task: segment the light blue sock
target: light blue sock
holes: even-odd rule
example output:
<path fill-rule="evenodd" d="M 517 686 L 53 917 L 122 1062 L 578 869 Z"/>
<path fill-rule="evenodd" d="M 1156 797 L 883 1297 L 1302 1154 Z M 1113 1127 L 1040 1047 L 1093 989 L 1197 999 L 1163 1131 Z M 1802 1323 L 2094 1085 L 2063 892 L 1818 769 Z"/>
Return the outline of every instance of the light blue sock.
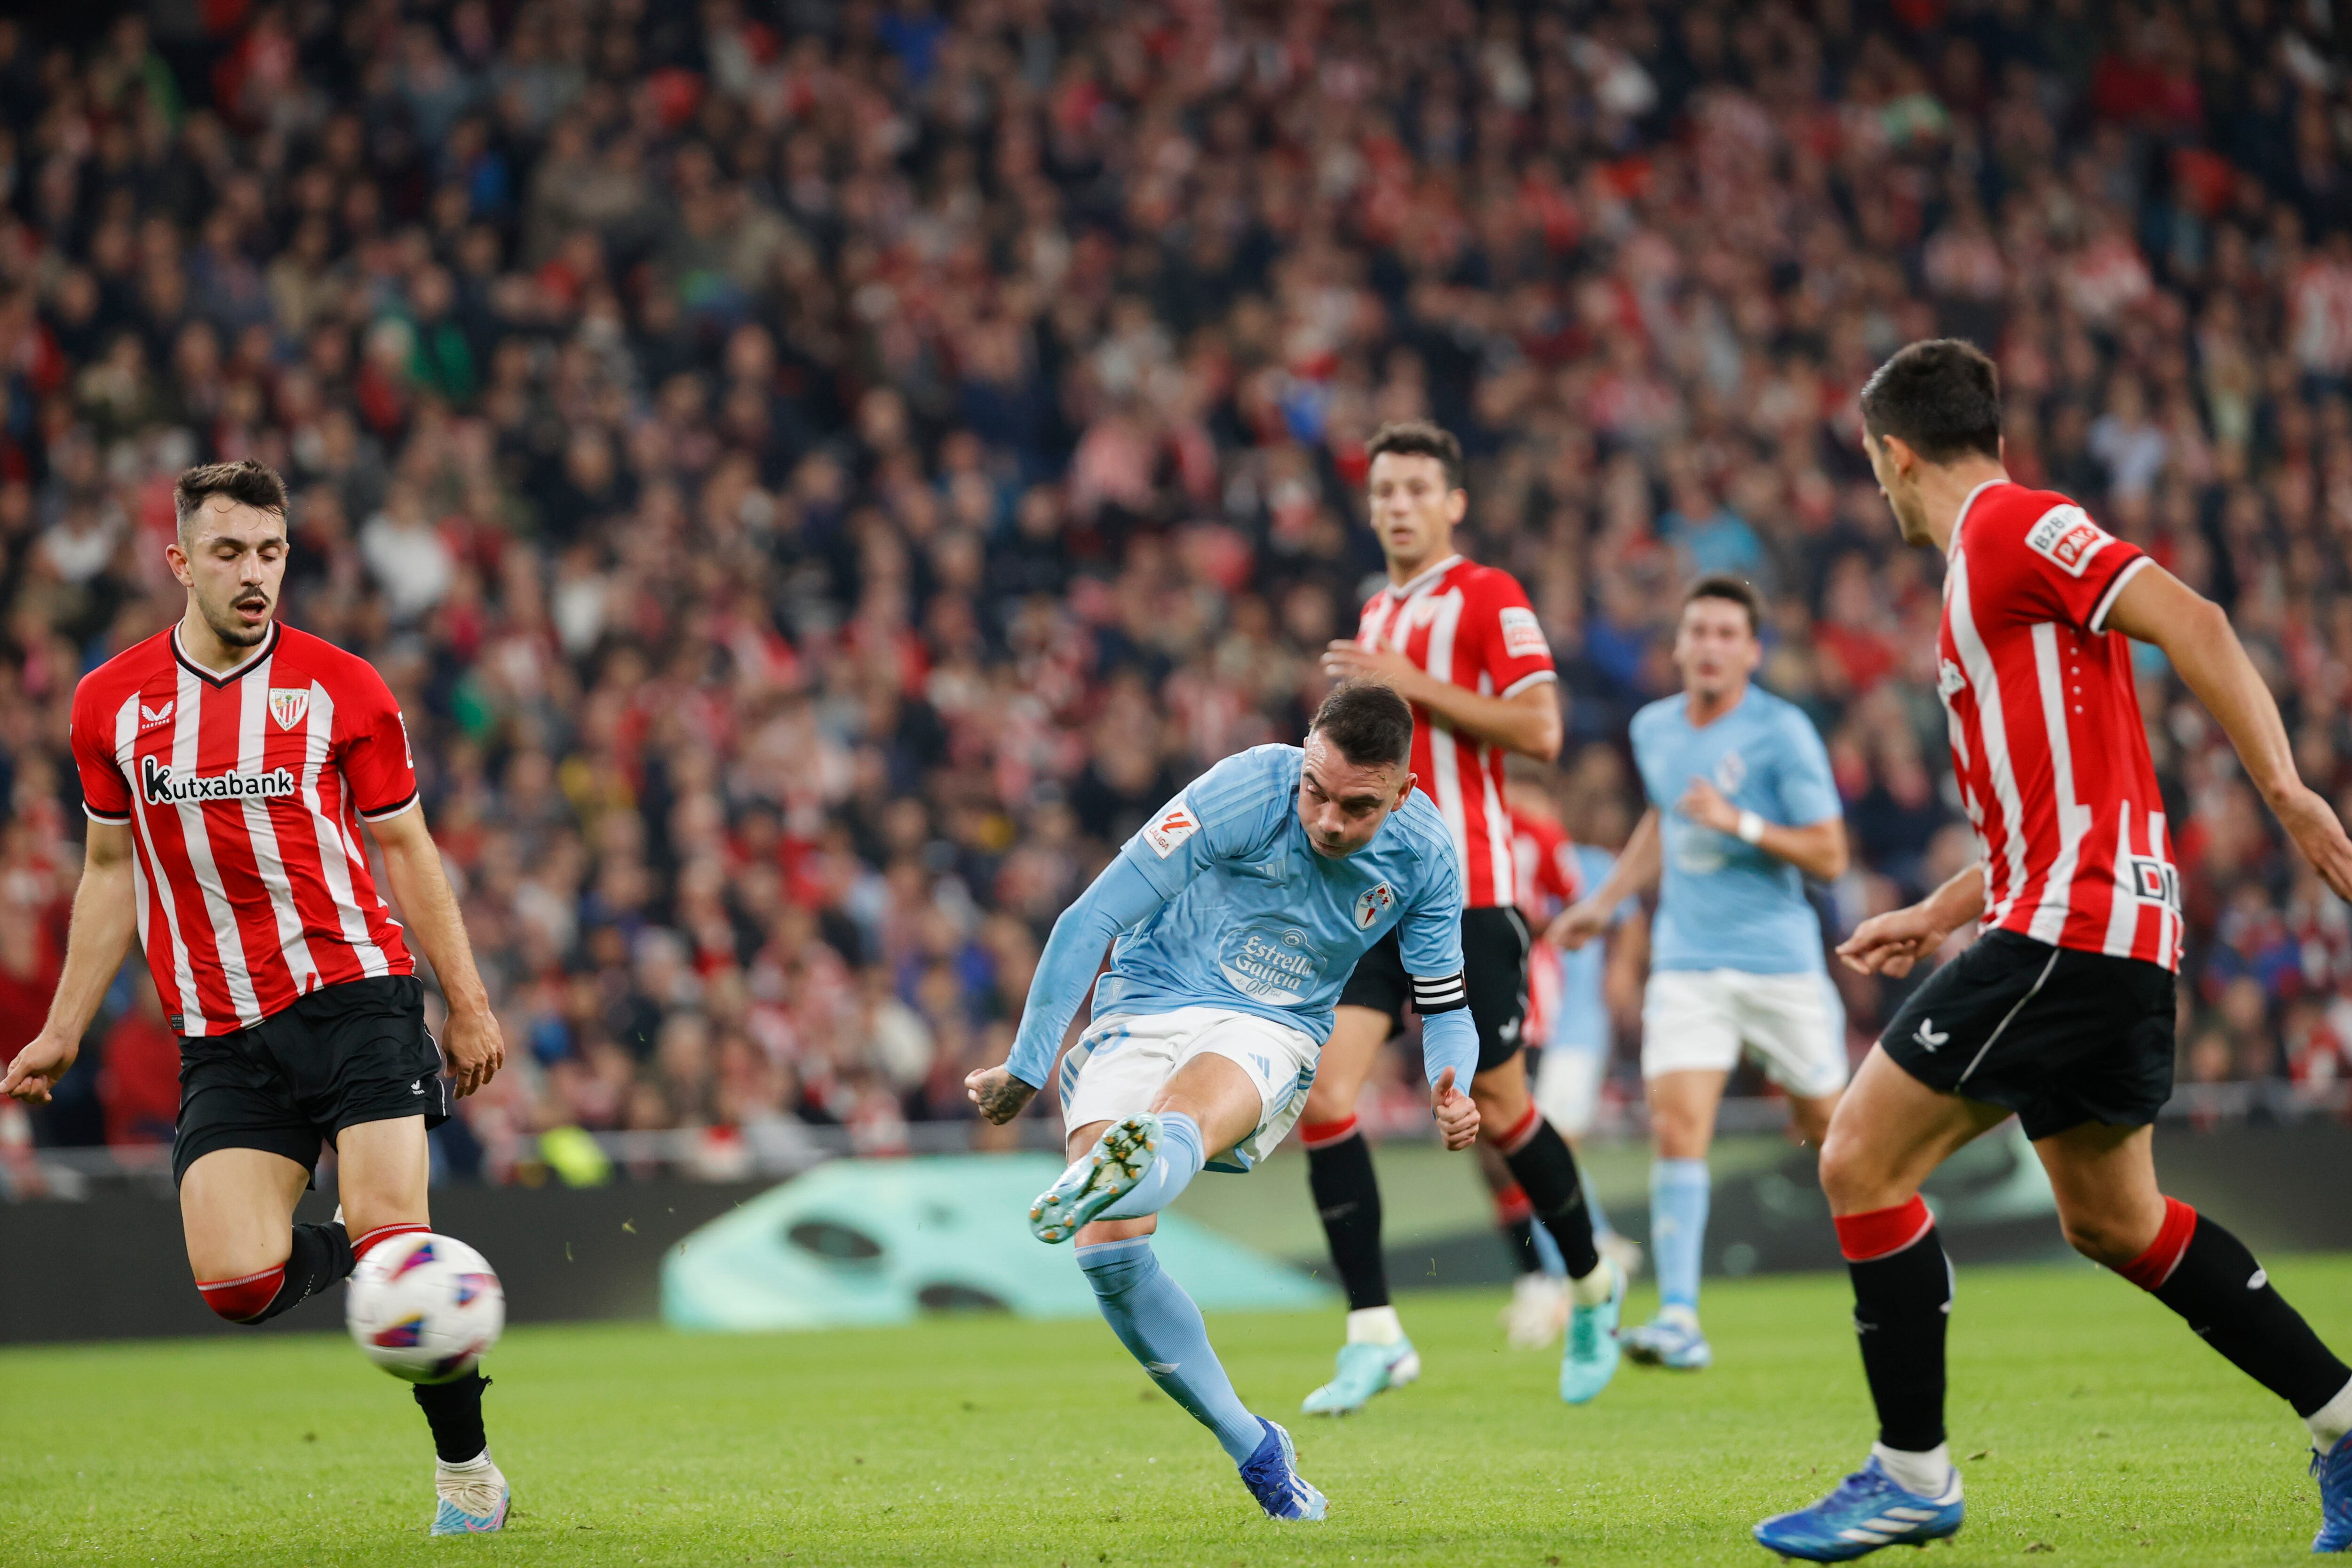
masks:
<path fill-rule="evenodd" d="M 1616 1235 L 1586 1174 L 1582 1181 L 1582 1189 L 1594 1236 L 1597 1241 L 1614 1237 Z"/>
<path fill-rule="evenodd" d="M 1660 1159 L 1654 1161 L 1651 1184 L 1651 1240 L 1662 1308 L 1680 1307 L 1695 1313 L 1698 1303 L 1704 1243 L 1712 1184 L 1705 1159 Z"/>
<path fill-rule="evenodd" d="M 1155 1214 L 1175 1199 L 1205 1164 L 1202 1135 L 1194 1119 L 1182 1112 L 1160 1113 L 1161 1135 L 1155 1163 L 1134 1187 L 1099 1213 L 1097 1219 L 1133 1219 Z"/>
<path fill-rule="evenodd" d="M 1161 1268 L 1147 1237 L 1076 1247 L 1076 1257 L 1097 1296 L 1099 1309 L 1116 1334 L 1162 1390 L 1213 1432 L 1236 1465 L 1247 1459 L 1265 1437 L 1265 1427 L 1242 1404 L 1210 1344 L 1201 1310 L 1181 1286 Z"/>

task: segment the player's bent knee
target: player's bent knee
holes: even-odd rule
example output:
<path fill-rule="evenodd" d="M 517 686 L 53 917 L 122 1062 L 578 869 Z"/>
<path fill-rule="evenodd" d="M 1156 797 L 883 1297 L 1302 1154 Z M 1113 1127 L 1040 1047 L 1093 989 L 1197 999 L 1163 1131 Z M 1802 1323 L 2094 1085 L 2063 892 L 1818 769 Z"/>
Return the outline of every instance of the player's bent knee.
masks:
<path fill-rule="evenodd" d="M 1832 1127 L 1822 1139 L 1818 1164 L 1819 1180 L 1834 1214 L 1865 1212 L 1906 1202 L 1912 1191 L 1896 1189 L 1904 1185 L 1869 1149 L 1864 1140 Z"/>
<path fill-rule="evenodd" d="M 279 1292 L 284 1281 L 285 1265 L 282 1261 L 265 1269 L 239 1277 L 210 1281 L 198 1280 L 197 1288 L 207 1307 L 224 1320 L 243 1325 L 257 1324 Z"/>

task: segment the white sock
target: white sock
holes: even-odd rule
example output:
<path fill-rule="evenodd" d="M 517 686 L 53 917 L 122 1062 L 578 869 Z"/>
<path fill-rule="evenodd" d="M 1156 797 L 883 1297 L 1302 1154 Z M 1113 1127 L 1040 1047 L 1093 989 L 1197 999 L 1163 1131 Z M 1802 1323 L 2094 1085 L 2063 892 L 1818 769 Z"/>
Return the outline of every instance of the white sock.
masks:
<path fill-rule="evenodd" d="M 2329 1402 L 2306 1418 L 2315 1447 L 2324 1455 L 2331 1451 L 2352 1428 L 2352 1380 L 2348 1382 Z"/>
<path fill-rule="evenodd" d="M 1404 1337 L 1400 1320 L 1392 1305 L 1350 1310 L 1347 1316 L 1347 1342 L 1394 1345 L 1402 1342 Z"/>
<path fill-rule="evenodd" d="M 485 1447 L 481 1452 L 472 1459 L 457 1463 L 436 1459 L 437 1469 L 444 1474 L 463 1474 L 483 1472 L 492 1468 L 488 1447 Z"/>
<path fill-rule="evenodd" d="M 1958 1496 L 1958 1477 L 1949 1459 L 1948 1444 L 1938 1444 L 1934 1449 L 1924 1452 L 1895 1450 L 1882 1443 L 1874 1443 L 1871 1451 L 1892 1479 L 1906 1490 L 1925 1498 L 1942 1500 L 1948 1493 Z"/>
<path fill-rule="evenodd" d="M 1581 1307 L 1592 1307 L 1605 1303 L 1616 1290 L 1618 1277 L 1615 1266 L 1604 1258 L 1600 1266 L 1585 1276 L 1570 1280 L 1570 1294 L 1573 1304 Z"/>

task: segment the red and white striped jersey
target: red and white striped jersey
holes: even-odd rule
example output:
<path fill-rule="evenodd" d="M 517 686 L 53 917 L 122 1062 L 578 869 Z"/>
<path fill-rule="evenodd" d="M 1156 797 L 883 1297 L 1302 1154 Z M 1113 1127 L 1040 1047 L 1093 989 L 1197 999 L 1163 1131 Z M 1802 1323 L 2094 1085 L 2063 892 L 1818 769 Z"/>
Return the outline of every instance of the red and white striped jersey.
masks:
<path fill-rule="evenodd" d="M 1517 810 L 1510 811 L 1516 877 L 1516 907 L 1525 913 L 1535 934 L 1534 946 L 1538 953 L 1556 956 L 1556 951 L 1543 942 L 1541 933 L 1553 917 L 1584 893 L 1573 841 L 1556 821 Z M 1559 963 L 1538 960 L 1528 964 L 1527 1004 L 1520 1037 L 1528 1047 L 1547 1043 L 1551 1020 L 1559 1014 L 1562 979 Z"/>
<path fill-rule="evenodd" d="M 1950 546 L 1939 647 L 1939 685 L 1962 801 L 1980 839 L 1986 885 L 1985 929 L 2002 929 L 2064 948 L 2140 959 L 2177 969 L 2182 936 L 2179 881 L 2135 688 L 2127 638 L 2105 627 L 2116 597 L 2148 560 L 2139 549 L 2107 533 L 2066 497 L 2000 480 L 1980 486 L 1964 501 Z"/>
<path fill-rule="evenodd" d="M 399 925 L 374 888 L 360 837 L 359 822 L 388 819 L 415 803 L 417 786 L 403 720 L 383 680 L 368 662 L 314 636 L 276 625 L 249 658 L 225 674 L 211 673 L 182 654 L 176 625 L 115 657 L 79 681 L 71 715 L 71 742 L 89 817 L 132 826 L 138 931 L 173 1027 L 184 1036 L 223 1035 L 254 1025 L 320 985 L 414 971 Z"/>
<path fill-rule="evenodd" d="M 1435 563 L 1404 584 L 1384 586 L 1362 608 L 1357 640 L 1360 646 L 1399 652 L 1435 679 L 1487 695 L 1511 696 L 1532 685 L 1557 679 L 1547 637 L 1522 589 L 1510 574 L 1454 555 Z M 1504 749 L 1457 735 L 1444 722 L 1415 703 L 1412 767 L 1420 787 L 1437 805 L 1462 858 L 1465 908 L 1496 907 L 1512 902 L 1516 883 L 1509 820 L 1503 805 Z"/>

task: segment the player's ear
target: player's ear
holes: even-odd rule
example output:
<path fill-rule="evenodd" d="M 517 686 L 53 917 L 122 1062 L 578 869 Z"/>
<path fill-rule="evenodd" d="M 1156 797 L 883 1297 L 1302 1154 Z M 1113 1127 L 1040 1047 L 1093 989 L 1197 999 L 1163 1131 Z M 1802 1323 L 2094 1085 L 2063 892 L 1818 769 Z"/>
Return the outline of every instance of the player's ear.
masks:
<path fill-rule="evenodd" d="M 1450 526 L 1458 526 L 1465 520 L 1468 504 L 1468 497 L 1465 489 L 1456 488 L 1449 491 L 1445 510 Z"/>
<path fill-rule="evenodd" d="M 1392 811 L 1402 807 L 1411 797 L 1416 783 L 1416 776 L 1408 769 L 1390 807 Z M 1456 490 L 1456 494 L 1464 493 Z"/>

